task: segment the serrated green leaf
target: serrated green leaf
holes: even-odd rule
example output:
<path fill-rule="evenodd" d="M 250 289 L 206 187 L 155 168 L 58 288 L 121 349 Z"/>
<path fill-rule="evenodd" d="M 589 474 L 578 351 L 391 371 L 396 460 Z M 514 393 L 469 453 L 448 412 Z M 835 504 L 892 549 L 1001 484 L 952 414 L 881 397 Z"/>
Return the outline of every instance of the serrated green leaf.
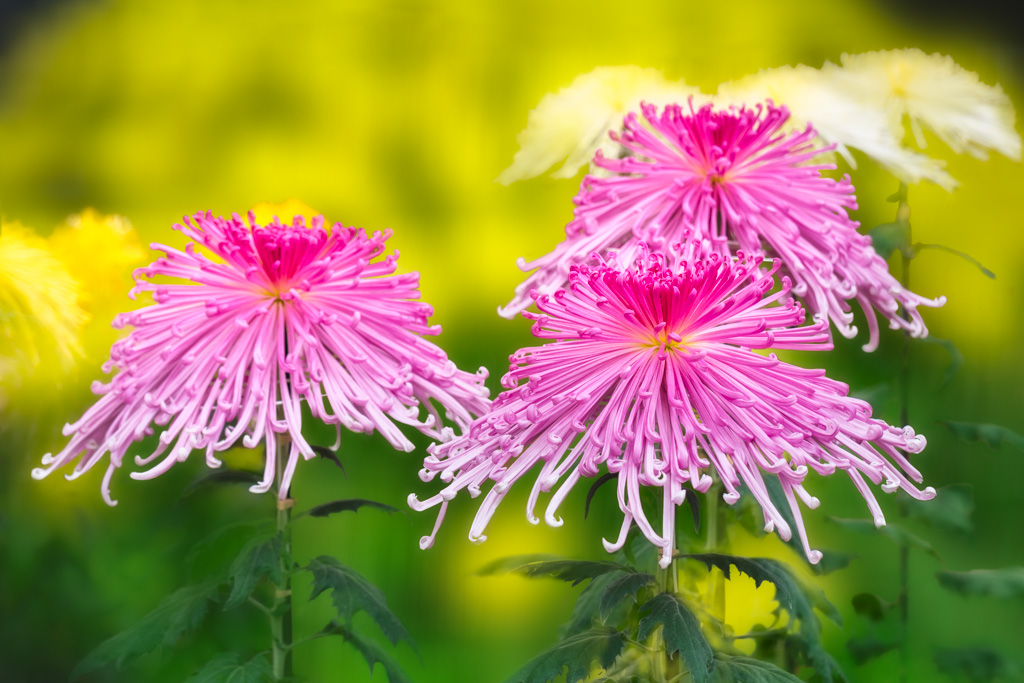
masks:
<path fill-rule="evenodd" d="M 344 626 L 350 629 L 353 616 L 360 611 L 364 612 L 376 623 L 387 638 L 396 645 L 401 639 L 413 644 L 411 636 L 395 615 L 387 608 L 385 597 L 379 589 L 355 571 L 329 556 L 320 556 L 313 559 L 306 568 L 313 576 L 312 600 L 325 591 L 330 590 L 333 603 Z"/>
<path fill-rule="evenodd" d="M 934 661 L 937 668 L 944 673 L 951 675 L 961 675 L 966 677 L 973 683 L 985 683 L 996 680 L 1014 679 L 1017 675 L 1017 668 L 1012 662 L 999 652 L 986 648 L 942 649 L 935 654 Z"/>
<path fill-rule="evenodd" d="M 327 460 L 334 463 L 337 467 L 341 469 L 343 474 L 347 478 L 347 471 L 335 452 L 331 449 L 323 446 L 311 445 L 311 449 L 318 454 L 321 460 Z"/>
<path fill-rule="evenodd" d="M 506 683 L 545 683 L 565 674 L 565 683 L 576 683 L 590 676 L 593 661 L 606 670 L 612 665 L 622 651 L 626 641 L 625 633 L 609 628 L 596 628 L 575 635 L 561 642 L 553 648 L 531 660 L 508 679 Z"/>
<path fill-rule="evenodd" d="M 999 570 L 974 570 L 963 572 L 941 571 L 936 574 L 939 582 L 943 587 L 966 596 L 989 596 L 1003 598 L 1012 598 L 1024 596 L 1024 567 L 1013 567 Z"/>
<path fill-rule="evenodd" d="M 950 364 L 939 386 L 940 390 L 946 387 L 954 378 L 963 365 L 964 359 L 962 352 L 959 349 L 952 341 L 939 338 L 930 335 L 927 337 L 921 338 L 920 341 L 937 345 L 944 349 L 950 357 Z"/>
<path fill-rule="evenodd" d="M 396 660 L 375 642 L 366 638 L 337 622 L 333 622 L 323 629 L 323 633 L 330 633 L 339 635 L 356 650 L 368 664 L 372 677 L 376 664 L 380 663 L 386 674 L 389 683 L 412 683 Z"/>
<path fill-rule="evenodd" d="M 893 606 L 893 604 L 884 600 L 875 594 L 867 593 L 860 593 L 852 597 L 852 606 L 857 614 L 864 616 L 873 621 L 881 621 Z"/>
<path fill-rule="evenodd" d="M 230 595 L 224 606 L 225 610 L 234 608 L 246 601 L 262 578 L 266 576 L 274 583 L 279 585 L 283 582 L 282 563 L 283 546 L 280 534 L 269 537 L 259 537 L 251 540 L 241 551 L 230 567 L 229 576 L 232 586 Z"/>
<path fill-rule="evenodd" d="M 832 517 L 828 517 L 828 519 L 846 529 L 864 534 L 880 534 L 886 536 L 892 540 L 899 546 L 915 547 L 941 560 L 941 557 L 929 542 L 915 535 L 898 525 L 889 523 L 882 527 L 876 527 L 873 521 L 860 519 L 848 519 Z"/>
<path fill-rule="evenodd" d="M 642 618 L 639 623 L 638 640 L 642 642 L 646 640 L 658 625 L 662 625 L 662 638 L 665 644 L 666 652 L 670 657 L 678 652 L 688 669 L 693 683 L 708 683 L 715 664 L 713 651 L 702 633 L 699 621 L 692 613 L 674 594 L 662 593 L 644 603 L 641 609 Z"/>
<path fill-rule="evenodd" d="M 944 423 L 956 437 L 968 442 L 976 442 L 981 441 L 987 444 L 991 449 L 998 449 L 1004 442 L 1024 452 L 1024 437 L 1009 429 L 998 425 L 981 423 L 944 421 Z"/>
<path fill-rule="evenodd" d="M 186 683 L 267 683 L 273 680 L 273 670 L 265 654 L 259 654 L 248 661 L 243 663 L 238 655 L 234 653 L 226 653 L 218 656 L 209 662 L 200 670 L 187 679 Z"/>
<path fill-rule="evenodd" d="M 563 639 L 593 628 L 594 620 L 598 617 L 600 601 L 607 587 L 619 577 L 616 573 L 609 573 L 594 578 L 583 589 L 577 599 L 570 620 L 559 628 L 559 638 Z"/>
<path fill-rule="evenodd" d="M 990 270 L 981 264 L 978 260 L 964 252 L 944 245 L 936 244 L 915 243 L 912 248 L 915 255 L 922 250 L 927 249 L 941 250 L 959 257 L 967 261 L 976 267 L 987 277 L 994 280 L 997 276 Z"/>
<path fill-rule="evenodd" d="M 910 235 L 909 225 L 901 222 L 893 222 L 880 224 L 869 231 L 874 249 L 882 258 L 888 260 L 892 253 L 898 249 L 906 253 L 910 253 L 909 239 Z"/>
<path fill-rule="evenodd" d="M 226 546 L 243 546 L 248 541 L 242 539 L 257 533 L 262 530 L 272 528 L 271 524 L 267 522 L 240 521 L 223 526 L 205 536 L 191 546 L 185 556 L 185 564 L 190 574 L 194 571 L 196 564 L 221 550 Z M 236 532 L 239 537 L 235 537 Z"/>
<path fill-rule="evenodd" d="M 343 500 L 337 500 L 315 506 L 308 511 L 308 515 L 314 517 L 325 517 L 335 513 L 350 511 L 356 512 L 363 507 L 369 507 L 378 509 L 386 512 L 390 514 L 397 512 L 405 512 L 395 507 L 382 503 L 365 499 L 347 499 Z"/>
<path fill-rule="evenodd" d="M 748 657 L 734 657 L 719 653 L 715 658 L 714 675 L 712 679 L 715 683 L 803 683 L 800 679 L 788 672 L 772 664 Z"/>
<path fill-rule="evenodd" d="M 821 624 L 815 612 L 820 611 L 838 625 L 842 625 L 841 616 L 836 608 L 828 601 L 821 588 L 799 578 L 782 562 L 767 558 L 750 558 L 714 553 L 680 555 L 685 558 L 701 561 L 710 568 L 715 565 L 729 579 L 732 566 L 755 581 L 755 587 L 767 581 L 776 587 L 776 599 L 800 625 L 800 634 L 806 642 L 808 657 L 812 666 L 827 682 L 837 677 L 846 679 L 836 663 L 823 647 L 820 636 Z"/>
<path fill-rule="evenodd" d="M 104 666 L 112 664 L 119 669 L 161 646 L 170 646 L 175 644 L 181 636 L 197 627 L 208 613 L 210 604 L 219 600 L 219 584 L 211 581 L 198 585 L 183 587 L 163 599 L 156 608 L 135 624 L 105 641 L 85 657 L 72 672 L 71 679 L 75 680 L 87 673 Z"/>
<path fill-rule="evenodd" d="M 891 640 L 884 640 L 873 637 L 866 637 L 862 638 L 852 638 L 847 641 L 847 649 L 856 664 L 861 665 L 900 646 L 901 642 L 899 639 Z"/>
<path fill-rule="evenodd" d="M 611 562 L 562 559 L 534 555 L 503 558 L 495 561 L 478 570 L 477 575 L 490 575 L 511 572 L 517 573 L 530 577 L 550 576 L 554 578 L 570 582 L 574 586 L 586 580 L 612 572 L 634 572 L 631 567 Z"/>
<path fill-rule="evenodd" d="M 638 592 L 655 581 L 655 577 L 647 573 L 633 573 L 618 577 L 609 574 L 614 580 L 608 586 L 601 596 L 600 601 L 599 613 L 602 620 L 607 620 L 611 614 L 626 598 L 630 598 L 633 602 L 636 602 Z"/>
<path fill-rule="evenodd" d="M 909 517 L 922 520 L 932 526 L 942 529 L 966 533 L 973 531 L 972 514 L 974 509 L 973 488 L 970 484 L 953 484 L 939 489 L 934 501 L 920 501 L 902 493 L 900 499 L 902 508 Z"/>
<path fill-rule="evenodd" d="M 186 498 L 201 489 L 216 485 L 235 484 L 244 484 L 251 486 L 261 482 L 262 474 L 249 471 L 229 469 L 219 469 L 190 483 L 182 492 L 181 497 Z"/>

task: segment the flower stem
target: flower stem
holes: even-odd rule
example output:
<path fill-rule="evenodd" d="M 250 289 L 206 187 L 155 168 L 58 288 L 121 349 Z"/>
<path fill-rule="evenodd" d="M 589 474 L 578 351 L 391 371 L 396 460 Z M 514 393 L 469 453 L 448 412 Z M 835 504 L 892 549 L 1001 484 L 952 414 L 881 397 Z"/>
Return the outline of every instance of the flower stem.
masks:
<path fill-rule="evenodd" d="M 674 595 L 678 593 L 678 575 L 677 560 L 673 559 L 670 565 L 666 569 L 658 571 L 659 588 L 662 593 L 668 593 Z M 662 644 L 664 647 L 664 676 L 663 680 L 668 681 L 678 678 L 681 670 L 680 655 L 677 653 L 673 656 L 669 654 L 667 645 L 662 637 Z"/>
<path fill-rule="evenodd" d="M 720 493 L 717 483 L 708 490 L 706 498 L 707 506 L 707 518 L 708 522 L 706 544 L 706 552 L 718 552 L 720 540 L 719 525 L 719 501 Z M 724 625 L 725 617 L 725 577 L 721 570 L 712 570 L 710 577 L 709 602 L 711 614 Z"/>
<path fill-rule="evenodd" d="M 899 546 L 898 565 L 899 594 L 897 599 L 903 636 L 900 645 L 900 659 L 899 680 L 903 683 L 907 682 L 909 598 L 909 547 L 904 543 Z M 899 199 L 896 220 L 904 229 L 905 241 L 904 246 L 900 249 L 902 266 L 900 282 L 903 289 L 910 289 L 910 267 L 913 254 L 910 252 L 912 241 L 911 236 L 910 209 L 908 201 L 908 186 L 901 182 L 898 194 Z M 910 363 L 911 340 L 909 331 L 905 331 L 900 372 L 900 425 L 909 425 Z M 905 320 L 909 320 L 909 316 L 904 306 L 901 315 Z"/>
<path fill-rule="evenodd" d="M 272 638 L 272 660 L 273 678 L 274 682 L 292 679 L 292 656 L 291 652 L 293 645 L 291 591 L 291 510 L 295 503 L 290 497 L 290 491 L 282 491 L 278 497 L 276 514 L 277 530 L 281 539 L 282 549 L 279 561 L 281 581 L 275 585 L 274 601 L 270 611 Z M 277 481 L 282 481 L 285 465 L 290 452 L 291 440 L 286 434 L 278 438 L 275 466 Z"/>

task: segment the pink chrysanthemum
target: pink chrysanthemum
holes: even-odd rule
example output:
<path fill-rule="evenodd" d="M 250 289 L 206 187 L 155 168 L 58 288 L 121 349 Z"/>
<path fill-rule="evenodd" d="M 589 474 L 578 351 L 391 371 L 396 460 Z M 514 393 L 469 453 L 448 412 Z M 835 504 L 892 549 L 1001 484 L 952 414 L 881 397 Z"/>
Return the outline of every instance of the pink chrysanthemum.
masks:
<path fill-rule="evenodd" d="M 871 334 L 864 350 L 874 350 L 879 339 L 875 309 L 888 319 L 891 328 L 908 330 L 914 337 L 928 335 L 917 306 L 941 306 L 946 299 L 926 299 L 906 290 L 889 272 L 885 261 L 874 251 L 870 238 L 857 232 L 858 225 L 846 213 L 857 205 L 848 176 L 839 181 L 821 175 L 820 171 L 836 167 L 811 161 L 822 151 L 812 127 L 788 135 L 781 131 L 789 116 L 787 108 L 769 105 L 716 111 L 710 103 L 696 110 L 668 104 L 661 112 L 649 104 L 642 107 L 644 123 L 633 112 L 626 117 L 619 142 L 633 154 L 623 159 L 606 159 L 598 153 L 593 164 L 612 173 L 610 177 L 585 176 L 576 202 L 575 217 L 566 227 L 567 237 L 554 251 L 530 263 L 519 262 L 524 271 L 536 269 L 516 290 L 516 296 L 501 313 L 509 317 L 529 306 L 532 289 L 546 294 L 566 283 L 571 264 L 587 261 L 592 253 L 617 253 L 618 262 L 631 263 L 643 242 L 658 251 L 679 241 L 688 231 L 696 240 L 708 240 L 723 257 L 738 252 L 780 258 L 795 290 L 815 316 L 828 316 L 846 338 L 857 334 L 848 300 L 855 298 L 865 311 Z"/>
<path fill-rule="evenodd" d="M 934 489 L 919 490 L 909 481 L 922 479 L 900 451 L 918 453 L 927 443 L 909 427 L 900 430 L 872 417 L 869 404 L 847 396 L 848 386 L 824 377 L 824 371 L 803 369 L 751 349 L 827 349 L 831 346 L 825 321 L 802 327 L 804 309 L 788 297 L 790 282 L 784 277 L 782 290 L 770 294 L 779 261 L 767 272 L 759 268 L 760 258 L 723 259 L 713 254 L 706 260 L 682 259 L 674 272 L 660 265 L 662 256 L 652 256 L 623 272 L 607 265 L 571 267 L 569 288 L 535 298 L 540 314 L 523 313 L 534 322 L 533 335 L 556 341 L 517 352 L 489 413 L 475 421 L 463 437 L 430 447 L 421 476 L 426 482 L 439 474 L 447 488 L 424 502 L 410 495 L 409 505 L 418 510 L 441 505 L 435 532 L 420 542 L 429 548 L 449 502 L 464 488 L 474 497 L 492 480 L 469 533 L 471 540 L 483 540 L 485 527 L 509 489 L 535 465 L 542 465 L 529 497 L 526 516 L 534 524 L 538 495 L 558 485 L 544 516 L 549 525 L 559 526 L 556 510 L 581 477 L 595 477 L 602 468 L 617 475 L 618 501 L 625 518 L 617 542 L 604 542 L 609 553 L 621 547 L 632 522 L 662 551 L 663 566 L 672 559 L 674 507 L 684 502 L 684 485 L 703 492 L 718 478 L 730 505 L 740 498 L 739 486 L 745 485 L 764 510 L 766 526 L 788 540 L 793 531 L 768 496 L 763 476 L 778 476 L 808 559 L 816 563 L 821 555 L 809 547 L 797 499 L 812 509 L 819 504 L 802 486 L 810 469 L 824 476 L 843 469 L 864 497 L 877 525 L 885 524 L 883 514 L 864 478 L 891 492 L 901 488 L 919 500 L 933 497 Z M 664 501 L 660 534 L 641 507 L 640 486 L 661 487 Z"/>
<path fill-rule="evenodd" d="M 328 231 L 319 215 L 308 229 L 300 216 L 289 226 L 276 220 L 261 228 L 251 212 L 247 227 L 236 214 L 230 221 L 200 213 L 176 228 L 192 240 L 183 251 L 157 244 L 152 247 L 167 254 L 136 273 L 135 292 L 151 292 L 155 304 L 116 317 L 114 327 L 134 326 L 130 335 L 114 344 L 104 372 L 119 371 L 108 384 L 95 383 L 92 390 L 102 396 L 77 422 L 63 429 L 72 439 L 57 456 L 47 454 L 33 476 L 39 478 L 83 455 L 68 479 L 79 477 L 109 453 L 109 463 L 102 485 L 103 496 L 110 505 L 109 481 L 132 444 L 162 427 L 157 449 L 149 456 L 134 458 L 139 466 L 155 464 L 131 477 L 150 480 L 198 449 L 204 449 L 209 467 L 221 466 L 215 454 L 240 442 L 250 449 L 265 439 L 268 451 L 264 479 L 251 490 L 264 493 L 275 481 L 276 435 L 291 435 L 291 446 L 278 491 L 285 498 L 299 455 L 311 458 L 316 454 L 302 435 L 301 401 L 307 404 L 314 418 L 358 432 L 378 431 L 396 448 L 410 451 L 414 446 L 394 423 L 413 426 L 434 438 L 451 438 L 431 401 L 436 401 L 462 430 L 488 408 L 485 369 L 473 375 L 458 370 L 441 349 L 420 336 L 438 334 L 441 328 L 427 324 L 432 308 L 418 301 L 418 273 L 395 275 L 398 252 L 380 259 L 391 231 L 369 234 L 337 223 Z M 144 278 L 178 278 L 187 284 L 162 284 Z M 197 251 L 199 244 L 219 258 L 214 261 Z"/>

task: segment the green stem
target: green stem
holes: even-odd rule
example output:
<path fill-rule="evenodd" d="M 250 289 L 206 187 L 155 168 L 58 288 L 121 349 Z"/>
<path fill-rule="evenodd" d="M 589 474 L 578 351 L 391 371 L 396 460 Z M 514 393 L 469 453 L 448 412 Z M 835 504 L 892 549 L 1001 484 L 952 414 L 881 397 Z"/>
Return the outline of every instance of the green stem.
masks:
<path fill-rule="evenodd" d="M 675 595 L 678 591 L 678 573 L 677 560 L 673 559 L 669 567 L 658 572 L 659 588 L 661 592 Z M 664 680 L 667 681 L 678 678 L 681 670 L 680 658 L 677 652 L 675 656 L 669 655 L 667 645 L 664 648 Z"/>
<path fill-rule="evenodd" d="M 293 646 L 291 591 L 291 511 L 295 501 L 289 497 L 289 491 L 283 491 L 278 495 L 276 518 L 277 530 L 282 542 L 282 551 L 280 561 L 281 582 L 275 585 L 274 601 L 270 611 L 272 638 L 272 658 L 273 680 L 277 682 L 291 679 L 293 675 L 291 650 Z M 290 436 L 282 435 L 278 440 L 275 464 L 277 481 L 281 483 L 291 444 Z"/>
<path fill-rule="evenodd" d="M 709 489 L 706 497 L 708 528 L 706 542 L 706 552 L 719 552 L 720 537 L 719 526 L 719 504 L 720 490 L 716 483 Z M 724 573 L 712 569 L 710 577 L 709 602 L 711 614 L 724 625 L 725 619 L 725 580 Z"/>
<path fill-rule="evenodd" d="M 899 546 L 898 565 L 898 576 L 899 584 L 898 605 L 903 638 L 900 645 L 900 658 L 899 681 L 903 683 L 907 682 L 909 605 L 909 549 L 904 543 Z M 911 340 L 909 331 L 905 331 L 900 372 L 900 425 L 909 425 L 910 365 Z M 898 194 L 899 200 L 896 219 L 904 228 L 906 245 L 912 244 L 910 217 L 910 209 L 908 201 L 908 188 L 905 183 L 901 183 Z M 909 289 L 911 260 L 913 255 L 908 247 L 900 250 L 902 266 L 900 282 L 904 289 Z M 909 320 L 909 316 L 904 306 L 901 315 L 905 320 Z"/>

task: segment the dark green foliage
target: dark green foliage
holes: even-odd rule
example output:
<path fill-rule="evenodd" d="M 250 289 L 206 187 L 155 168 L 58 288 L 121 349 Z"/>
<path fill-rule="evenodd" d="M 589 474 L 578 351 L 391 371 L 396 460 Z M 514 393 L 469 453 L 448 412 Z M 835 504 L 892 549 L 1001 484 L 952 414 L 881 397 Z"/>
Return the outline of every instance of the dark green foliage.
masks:
<path fill-rule="evenodd" d="M 938 651 L 934 657 L 935 666 L 942 672 L 952 676 L 963 676 L 973 683 L 985 683 L 996 680 L 1013 680 L 1017 673 L 1017 667 L 1003 655 L 993 650 L 985 648 L 966 648 L 964 649 L 951 649 Z"/>
<path fill-rule="evenodd" d="M 1013 567 L 999 570 L 975 570 L 963 572 L 941 571 L 936 574 L 939 582 L 943 587 L 966 596 L 991 596 L 1001 598 L 1012 598 L 1024 596 L 1024 567 Z"/>
<path fill-rule="evenodd" d="M 306 568 L 313 576 L 313 585 L 310 600 L 314 599 L 326 590 L 330 590 L 333 603 L 344 627 L 350 628 L 353 616 L 360 611 L 364 612 L 376 623 L 387 638 L 395 645 L 402 639 L 412 643 L 411 637 L 405 628 L 393 613 L 387 608 L 385 598 L 381 591 L 358 573 L 329 556 L 320 556 L 313 559 Z"/>
<path fill-rule="evenodd" d="M 376 642 L 363 637 L 350 629 L 334 621 L 329 626 L 324 629 L 324 633 L 331 633 L 339 635 L 354 648 L 358 651 L 368 664 L 372 676 L 376 664 L 380 663 L 385 671 L 389 683 L 412 683 L 396 660 L 379 646 Z"/>
<path fill-rule="evenodd" d="M 405 512 L 392 506 L 382 503 L 365 499 L 347 499 L 343 500 L 337 500 L 312 507 L 307 513 L 313 517 L 326 517 L 335 513 L 349 511 L 356 512 L 363 507 L 369 507 L 378 509 L 391 514 L 395 512 Z"/>
<path fill-rule="evenodd" d="M 898 249 L 906 254 L 910 253 L 909 239 L 910 235 L 909 225 L 903 222 L 882 223 L 869 231 L 874 249 L 882 258 L 888 260 L 892 253 Z"/>
<path fill-rule="evenodd" d="M 705 683 L 711 679 L 711 672 L 715 665 L 713 652 L 702 633 L 699 621 L 685 605 L 673 594 L 661 593 L 645 603 L 641 609 L 642 618 L 639 623 L 638 641 L 644 642 L 658 625 L 662 625 L 662 636 L 667 652 L 670 656 L 679 653 L 690 672 L 691 680 L 695 683 Z"/>
<path fill-rule="evenodd" d="M 998 449 L 1004 442 L 1024 452 L 1024 437 L 1009 429 L 998 425 L 981 423 L 944 421 L 945 424 L 956 437 L 968 442 L 984 441 L 991 449 Z"/>
<path fill-rule="evenodd" d="M 593 578 L 582 591 L 578 597 L 569 621 L 559 629 L 559 638 L 565 638 L 587 630 L 593 626 L 594 620 L 598 618 L 600 603 L 607 588 L 620 577 L 615 573 L 609 573 Z M 602 622 L 608 617 L 601 617 Z"/>
<path fill-rule="evenodd" d="M 806 656 L 812 667 L 827 681 L 844 677 L 838 666 L 822 645 L 820 637 L 821 624 L 814 610 L 822 612 L 840 626 L 842 622 L 839 612 L 827 599 L 821 589 L 800 579 L 784 564 L 776 560 L 765 558 L 750 558 L 714 553 L 705 553 L 680 556 L 704 562 L 709 568 L 716 566 L 729 578 L 732 566 L 754 580 L 757 587 L 766 581 L 776 586 L 776 599 L 800 625 L 799 630 Z"/>
<path fill-rule="evenodd" d="M 329 448 L 321 446 L 312 445 L 311 447 L 314 452 L 317 453 L 322 460 L 327 460 L 334 463 L 340 469 L 347 479 L 347 471 L 335 452 Z"/>
<path fill-rule="evenodd" d="M 894 639 L 881 639 L 874 637 L 865 637 L 863 638 L 852 638 L 847 641 L 847 649 L 856 664 L 861 665 L 874 658 L 882 655 L 900 646 L 902 640 Z"/>
<path fill-rule="evenodd" d="M 614 662 L 622 651 L 626 641 L 626 634 L 610 627 L 592 629 L 575 635 L 561 642 L 553 648 L 531 660 L 508 679 L 506 683 L 545 683 L 565 674 L 565 683 L 576 683 L 590 676 L 592 663 L 596 662 L 602 669 L 608 669 Z"/>
<path fill-rule="evenodd" d="M 601 596 L 600 601 L 599 613 L 602 620 L 607 620 L 614 610 L 627 598 L 635 603 L 637 599 L 637 593 L 642 589 L 655 581 L 655 577 L 647 573 L 631 573 L 621 577 L 615 577 L 610 574 L 605 576 L 615 578 L 607 587 Z"/>
<path fill-rule="evenodd" d="M 884 618 L 886 614 L 894 605 L 882 599 L 877 595 L 869 593 L 861 593 L 856 595 L 852 599 L 852 605 L 856 613 L 866 617 L 873 621 L 880 621 Z"/>
<path fill-rule="evenodd" d="M 230 469 L 217 470 L 190 483 L 182 492 L 181 497 L 187 497 L 199 490 L 213 485 L 234 484 L 243 484 L 251 486 L 261 482 L 262 474 L 249 471 Z"/>
<path fill-rule="evenodd" d="M 632 568 L 617 563 L 580 560 L 572 560 L 532 555 L 503 558 L 489 564 L 479 570 L 477 575 L 490 575 L 498 573 L 514 572 L 530 577 L 550 576 L 557 579 L 571 582 L 574 586 L 586 580 L 612 572 L 626 571 L 633 572 Z"/>
<path fill-rule="evenodd" d="M 929 542 L 915 535 L 898 525 L 894 524 L 887 524 L 882 527 L 876 527 L 873 521 L 861 519 L 848 519 L 829 517 L 828 519 L 846 529 L 865 534 L 881 534 L 887 536 L 899 546 L 905 546 L 919 549 L 940 560 L 942 558 Z"/>
<path fill-rule="evenodd" d="M 229 576 L 232 586 L 230 595 L 224 606 L 224 610 L 234 608 L 246 601 L 262 578 L 267 575 L 274 584 L 281 584 L 283 580 L 281 563 L 283 548 L 280 533 L 270 537 L 259 537 L 250 541 L 242 550 L 230 567 Z"/>
<path fill-rule="evenodd" d="M 715 657 L 715 664 L 712 679 L 713 683 L 802 683 L 801 679 L 772 664 L 747 657 L 734 657 L 719 653 Z"/>
<path fill-rule="evenodd" d="M 901 493 L 901 502 L 904 512 L 910 517 L 922 520 L 932 526 L 942 529 L 966 533 L 973 531 L 972 516 L 974 508 L 973 487 L 968 484 L 955 484 L 938 489 L 935 501 L 919 501 Z"/>
<path fill-rule="evenodd" d="M 172 646 L 185 634 L 195 629 L 208 614 L 210 603 L 219 601 L 219 583 L 208 582 L 202 584 L 184 587 L 164 598 L 156 608 L 134 625 L 103 642 L 80 662 L 70 676 L 74 680 L 91 671 L 111 664 L 119 669 L 134 662 L 140 657 L 162 646 Z"/>
<path fill-rule="evenodd" d="M 225 653 L 218 656 L 209 662 L 200 670 L 187 679 L 186 683 L 266 683 L 273 680 L 273 671 L 266 654 L 262 653 L 243 663 L 238 655 L 234 653 Z"/>

